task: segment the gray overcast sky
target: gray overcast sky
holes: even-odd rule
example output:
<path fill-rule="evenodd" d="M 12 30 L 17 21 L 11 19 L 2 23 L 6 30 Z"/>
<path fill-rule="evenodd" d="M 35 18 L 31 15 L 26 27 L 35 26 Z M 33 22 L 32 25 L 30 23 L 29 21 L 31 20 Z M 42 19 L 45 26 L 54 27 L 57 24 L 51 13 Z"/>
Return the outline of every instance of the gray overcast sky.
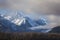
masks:
<path fill-rule="evenodd" d="M 57 25 L 60 25 L 60 15 L 59 17 L 60 13 L 60 0 L 6 0 L 7 2 L 6 3 L 8 4 L 2 5 L 1 6 L 5 7 L 15 10 L 22 10 L 27 14 L 32 14 L 30 15 L 34 14 L 35 19 L 37 17 L 38 19 L 39 16 L 46 17 L 46 18 L 50 23 L 51 21 L 50 25 L 55 25 L 51 27 L 53 27 Z M 7 6 L 5 6 L 5 5 L 6 5 Z M 37 14 L 37 15 L 36 16 L 36 14 Z"/>

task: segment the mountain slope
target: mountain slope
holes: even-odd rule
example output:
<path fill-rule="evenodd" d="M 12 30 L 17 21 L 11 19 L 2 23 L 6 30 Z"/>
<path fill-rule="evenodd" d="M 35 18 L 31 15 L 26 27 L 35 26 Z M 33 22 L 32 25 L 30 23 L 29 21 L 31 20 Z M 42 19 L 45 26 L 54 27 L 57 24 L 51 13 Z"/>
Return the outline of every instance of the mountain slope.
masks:
<path fill-rule="evenodd" d="M 57 26 L 50 31 L 48 32 L 51 33 L 60 33 L 60 26 Z"/>
<path fill-rule="evenodd" d="M 37 30 L 31 30 L 31 29 L 29 29 L 29 26 L 31 28 L 31 27 L 37 27 L 37 26 L 40 26 L 40 25 L 43 26 L 46 25 L 45 20 L 36 20 L 36 21 L 30 18 L 30 17 L 27 17 L 23 15 L 23 13 L 19 13 L 17 12 L 17 14 L 15 14 L 14 16 L 10 16 L 5 14 L 5 15 L 0 15 L 0 22 L 2 25 L 5 25 L 3 27 L 6 27 L 6 28 L 4 28 L 4 29 L 2 28 L 3 30 L 5 30 L 5 33 L 7 31 L 7 32 L 43 32 L 49 29 L 37 29 Z M 1 30 L 3 33 L 4 31 Z M 10 30 L 10 31 L 8 31 L 8 30 Z M 6 28 L 8 28 L 6 29 Z M 9 29 L 7 30 L 7 29 Z M 42 22 L 41 21 L 42 21 Z"/>

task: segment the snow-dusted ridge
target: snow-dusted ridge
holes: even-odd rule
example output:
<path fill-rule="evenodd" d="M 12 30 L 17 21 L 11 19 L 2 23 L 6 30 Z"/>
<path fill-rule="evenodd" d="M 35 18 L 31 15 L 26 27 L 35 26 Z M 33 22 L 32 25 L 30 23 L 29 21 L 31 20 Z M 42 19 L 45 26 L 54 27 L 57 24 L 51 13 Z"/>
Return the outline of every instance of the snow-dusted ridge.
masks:
<path fill-rule="evenodd" d="M 12 12 L 14 15 L 12 16 L 11 14 L 9 15 L 9 14 L 6 14 L 4 15 L 2 14 L 0 16 L 2 16 L 4 19 L 8 20 L 9 22 L 12 22 L 8 24 L 7 22 L 5 22 L 5 25 L 7 23 L 7 25 L 11 25 L 12 31 L 14 28 L 15 30 L 21 30 L 21 29 L 24 29 L 24 32 L 26 30 L 28 31 L 28 30 L 31 30 L 32 31 L 44 32 L 44 29 L 46 33 L 48 30 L 50 30 L 50 29 L 45 29 L 45 28 L 43 28 L 45 24 L 46 25 L 46 20 L 43 19 L 36 20 L 32 19 L 30 17 L 23 15 L 24 13 L 20 12 L 17 11 L 16 13 L 15 12 Z M 19 26 L 18 28 L 17 26 Z M 22 28 L 19 27 L 22 27 Z M 16 26 L 16 25 L 18 25 Z M 40 27 L 40 26 L 42 26 Z M 14 13 L 15 13 L 15 14 Z M 2 21 L 2 20 L 1 21 Z M 12 23 L 12 24 L 11 24 Z M 39 27 L 38 26 L 39 26 Z M 40 30 L 41 29 L 41 30 Z"/>

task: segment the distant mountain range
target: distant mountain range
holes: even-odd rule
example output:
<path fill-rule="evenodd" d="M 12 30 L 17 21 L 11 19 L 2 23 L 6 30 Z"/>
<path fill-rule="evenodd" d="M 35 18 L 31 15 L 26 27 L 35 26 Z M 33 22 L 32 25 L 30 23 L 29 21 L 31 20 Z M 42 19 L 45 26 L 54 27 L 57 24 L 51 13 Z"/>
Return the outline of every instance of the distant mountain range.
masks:
<path fill-rule="evenodd" d="M 37 26 L 40 26 L 40 25 L 43 26 L 46 25 L 46 21 L 42 19 L 39 19 L 39 20 L 32 20 L 31 18 L 22 15 L 22 13 L 17 12 L 17 14 L 15 16 L 8 16 L 5 14 L 5 15 L 0 15 L 0 25 L 3 25 L 2 27 L 0 26 L 0 30 L 1 32 L 43 32 L 49 29 L 39 29 L 39 30 L 31 30 L 31 29 L 28 29 L 29 27 L 35 27 L 36 26 L 37 27 Z M 1 29 L 3 29 L 1 30 Z M 3 28 L 2 28 L 3 27 Z"/>

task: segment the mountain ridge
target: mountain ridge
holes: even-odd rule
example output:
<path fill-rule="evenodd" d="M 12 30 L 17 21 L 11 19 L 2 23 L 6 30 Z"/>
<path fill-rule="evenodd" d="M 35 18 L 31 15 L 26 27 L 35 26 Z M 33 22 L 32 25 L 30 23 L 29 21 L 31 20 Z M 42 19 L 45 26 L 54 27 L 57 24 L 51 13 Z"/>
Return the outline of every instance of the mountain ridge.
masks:
<path fill-rule="evenodd" d="M 43 26 L 46 25 L 45 20 L 39 20 L 44 22 L 37 23 L 37 21 L 33 20 L 30 17 L 27 17 L 21 14 L 21 16 L 18 16 L 20 13 L 17 13 L 17 15 L 16 16 L 10 17 L 10 16 L 6 16 L 6 13 L 5 16 L 4 15 L 3 16 L 0 15 L 0 22 L 3 23 L 6 27 L 9 27 L 11 31 L 11 32 L 32 32 L 33 31 L 33 32 L 41 32 L 41 30 L 48 30 L 48 29 L 31 30 L 31 29 L 29 29 L 29 26 L 31 28 L 31 27 L 35 27 L 36 26 L 36 27 L 42 25 Z M 19 24 L 18 26 L 17 24 Z M 39 24 L 42 23 L 42 24 Z M 8 19 L 10 19 L 8 20 Z M 15 23 L 15 22 L 17 22 Z M 16 17 L 16 18 L 15 17 Z M 21 18 L 21 19 L 20 19 Z M 15 19 L 16 19 L 16 20 Z M 17 19 L 18 19 L 18 20 Z M 15 21 L 14 21 L 15 20 Z M 21 21 L 22 20 L 22 21 Z M 39 21 L 38 21 L 39 22 Z M 6 30 L 7 31 L 7 30 Z"/>

